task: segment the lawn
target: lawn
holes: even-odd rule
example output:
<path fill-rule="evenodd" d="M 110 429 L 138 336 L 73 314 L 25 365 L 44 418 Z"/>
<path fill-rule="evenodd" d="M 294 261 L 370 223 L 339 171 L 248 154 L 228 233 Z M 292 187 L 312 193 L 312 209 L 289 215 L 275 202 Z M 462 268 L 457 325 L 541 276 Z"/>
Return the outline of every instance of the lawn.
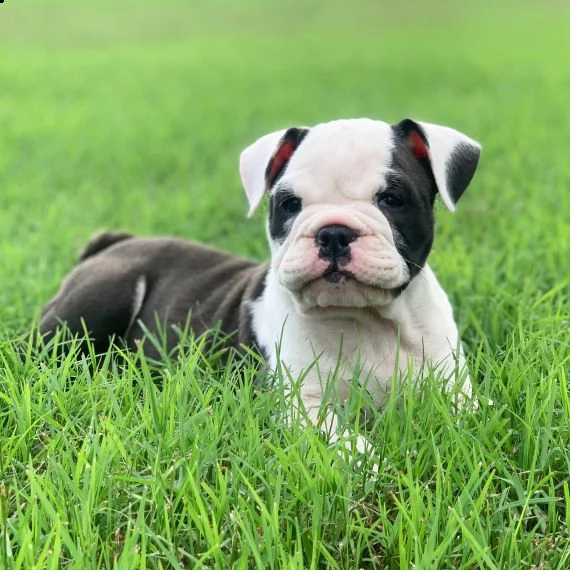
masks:
<path fill-rule="evenodd" d="M 531 568 L 570 568 L 570 86 L 570 10 L 565 2 L 395 2 L 175 0 L 139 1 L 4 0 L 0 10 L 0 568 Z M 92 233 L 101 228 L 123 228 L 137 233 L 184 236 L 259 259 L 267 257 L 263 212 L 248 221 L 236 163 L 241 149 L 269 130 L 351 116 L 367 116 L 393 122 L 408 116 L 455 127 L 483 143 L 483 155 L 476 177 L 453 215 L 438 206 L 436 240 L 430 262 L 452 300 L 463 336 L 480 409 L 451 415 L 449 402 L 430 381 L 418 395 L 408 389 L 372 416 L 365 429 L 377 449 L 360 463 L 340 454 L 343 444 L 329 445 L 319 433 L 282 421 L 288 405 L 278 378 L 273 390 L 256 381 L 256 357 L 222 364 L 218 348 L 206 349 L 201 339 L 186 338 L 180 359 L 157 367 L 140 356 L 115 352 L 102 358 L 18 350 L 18 342 Z M 357 389 L 339 413 L 347 424 L 354 424 L 362 396 Z"/>

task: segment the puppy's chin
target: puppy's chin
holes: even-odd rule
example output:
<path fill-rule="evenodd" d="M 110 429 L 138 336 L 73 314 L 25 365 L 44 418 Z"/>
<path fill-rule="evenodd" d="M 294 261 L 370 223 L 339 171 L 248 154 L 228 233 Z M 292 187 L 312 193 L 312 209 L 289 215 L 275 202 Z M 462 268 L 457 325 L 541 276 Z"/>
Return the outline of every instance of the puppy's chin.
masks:
<path fill-rule="evenodd" d="M 356 309 L 372 309 L 389 304 L 399 293 L 400 289 L 383 289 L 367 285 L 352 278 L 339 274 L 312 280 L 299 289 L 291 292 L 301 312 L 315 312 L 346 313 Z"/>

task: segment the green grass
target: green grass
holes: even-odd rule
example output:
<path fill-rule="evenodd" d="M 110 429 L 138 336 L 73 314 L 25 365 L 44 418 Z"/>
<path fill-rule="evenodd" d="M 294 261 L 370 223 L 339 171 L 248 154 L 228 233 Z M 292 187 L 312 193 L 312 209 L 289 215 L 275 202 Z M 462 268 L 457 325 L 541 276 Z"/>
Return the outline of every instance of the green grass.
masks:
<path fill-rule="evenodd" d="M 570 562 L 570 185 L 568 94 L 570 90 L 570 12 L 564 3 L 456 3 L 288 2 L 110 2 L 6 0 L 0 11 L 0 568 L 232 568 L 569 568 Z M 138 355 L 57 359 L 53 352 L 18 354 L 17 340 L 70 269 L 81 246 L 98 228 L 124 228 L 138 233 L 186 236 L 257 258 L 267 257 L 262 214 L 249 221 L 236 167 L 239 150 L 270 129 L 350 116 L 368 116 L 393 121 L 409 116 L 453 126 L 482 142 L 484 150 L 479 172 L 454 215 L 438 208 L 437 238 L 430 262 L 455 305 L 481 409 L 452 416 L 447 399 L 429 381 L 419 395 L 408 390 L 371 418 L 367 436 L 376 443 L 377 476 L 366 461 L 358 466 L 315 432 L 283 422 L 288 404 L 279 381 L 273 390 L 256 382 L 257 362 L 221 364 L 219 352 L 188 338 L 182 358 L 157 370 Z M 345 424 L 354 423 L 362 395 L 356 390 L 341 413 Z"/>

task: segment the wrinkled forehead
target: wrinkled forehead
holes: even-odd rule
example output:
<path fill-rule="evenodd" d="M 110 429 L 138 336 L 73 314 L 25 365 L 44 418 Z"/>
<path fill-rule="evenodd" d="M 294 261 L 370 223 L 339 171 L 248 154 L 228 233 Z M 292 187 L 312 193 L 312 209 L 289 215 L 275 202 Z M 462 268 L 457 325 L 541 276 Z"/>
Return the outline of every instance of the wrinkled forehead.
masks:
<path fill-rule="evenodd" d="M 335 121 L 319 125 L 311 129 L 293 156 L 281 181 L 282 184 L 303 195 L 309 192 L 313 195 L 323 193 L 329 195 L 339 192 L 349 198 L 354 198 L 378 189 L 390 168 L 394 144 L 392 127 L 384 122 L 365 119 Z"/>

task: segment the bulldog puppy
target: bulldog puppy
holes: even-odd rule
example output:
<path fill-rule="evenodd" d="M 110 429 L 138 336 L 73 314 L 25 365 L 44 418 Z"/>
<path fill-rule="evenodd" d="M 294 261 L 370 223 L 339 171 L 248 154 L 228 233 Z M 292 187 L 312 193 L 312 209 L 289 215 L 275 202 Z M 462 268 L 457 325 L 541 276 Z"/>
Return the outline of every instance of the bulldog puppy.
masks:
<path fill-rule="evenodd" d="M 302 377 L 300 396 L 313 422 L 323 401 L 323 384 L 333 371 L 341 395 L 346 394 L 356 366 L 374 401 L 381 405 L 389 394 L 393 375 L 399 371 L 419 373 L 426 364 L 434 367 L 450 387 L 460 378 L 464 395 L 471 393 L 451 304 L 426 261 L 434 239 L 434 202 L 437 194 L 451 211 L 473 177 L 480 154 L 479 144 L 453 129 L 407 119 L 395 125 L 368 119 L 351 119 L 283 130 L 266 135 L 241 152 L 240 170 L 251 216 L 267 193 L 269 197 L 268 236 L 272 255 L 270 263 L 261 264 L 174 238 L 138 238 L 125 234 L 103 234 L 90 243 L 76 268 L 66 277 L 57 295 L 44 308 L 39 332 L 48 339 L 62 322 L 74 333 L 88 331 L 97 350 L 103 351 L 117 338 L 133 349 L 142 341 L 145 352 L 156 357 L 154 346 L 145 339 L 145 331 L 155 332 L 158 324 L 166 327 L 166 348 L 174 349 L 179 339 L 175 329 L 189 321 L 197 335 L 217 324 L 232 336 L 229 344 L 255 346 L 273 369 L 283 365 L 293 378 Z M 335 432 L 336 418 L 329 414 L 325 426 Z"/>

